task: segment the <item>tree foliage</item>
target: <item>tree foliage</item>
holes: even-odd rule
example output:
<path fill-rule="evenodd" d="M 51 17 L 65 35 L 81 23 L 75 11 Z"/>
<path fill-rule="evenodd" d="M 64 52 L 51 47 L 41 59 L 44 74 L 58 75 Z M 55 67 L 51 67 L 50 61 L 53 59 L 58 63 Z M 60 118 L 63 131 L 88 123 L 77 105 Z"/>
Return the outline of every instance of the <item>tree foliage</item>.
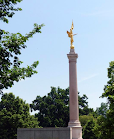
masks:
<path fill-rule="evenodd" d="M 8 23 L 8 18 L 6 17 L 10 17 L 11 18 L 15 13 L 15 11 L 20 11 L 23 9 L 19 8 L 14 8 L 14 4 L 15 5 L 23 0 L 0 0 L 0 20 L 2 20 L 7 23 Z"/>
<path fill-rule="evenodd" d="M 16 97 L 11 93 L 7 94 L 6 92 L 1 98 L 0 107 L 0 139 L 17 139 L 17 128 L 25 128 L 29 127 L 30 128 L 34 128 L 38 127 L 38 123 L 37 119 L 33 116 L 30 115 L 29 110 L 29 104 L 25 103 L 25 101 L 24 101 L 18 97 Z"/>
<path fill-rule="evenodd" d="M 113 61 L 111 62 L 110 62 L 108 70 L 108 75 L 109 81 L 108 81 L 106 86 L 105 84 L 104 91 L 104 92 L 101 97 L 105 97 L 107 98 L 109 107 L 107 111 L 106 110 L 106 115 L 104 116 L 102 115 L 98 117 L 97 124 L 95 128 L 95 131 L 98 137 L 98 139 L 108 139 L 106 138 L 114 139 L 114 61 Z"/>
<path fill-rule="evenodd" d="M 108 102 L 111 106 L 114 102 L 114 61 L 111 61 L 109 64 L 108 72 L 108 76 L 109 80 L 107 83 L 107 85 L 105 85 L 104 90 L 104 92 L 101 97 L 103 98 L 106 97 L 108 101 Z"/>
<path fill-rule="evenodd" d="M 94 131 L 95 123 L 94 119 L 89 119 L 91 120 L 88 120 L 83 130 L 83 139 L 97 139 L 97 138 Z"/>
<path fill-rule="evenodd" d="M 79 117 L 81 124 L 81 125 L 83 128 L 83 130 L 85 126 L 89 120 L 93 120 L 94 118 L 92 114 L 91 113 L 87 115 L 82 115 Z"/>
<path fill-rule="evenodd" d="M 43 97 L 37 96 L 36 98 L 31 105 L 30 104 L 32 110 L 36 111 L 36 110 L 40 111 L 34 116 L 38 117 L 39 122 L 40 121 L 39 125 L 43 127 L 62 127 L 67 126 L 68 122 L 69 112 L 68 105 L 69 97 L 68 92 L 69 94 L 69 89 L 67 89 L 65 90 L 60 88 L 56 89 L 55 87 L 51 87 L 51 92 L 47 94 L 49 95 Z"/>
<path fill-rule="evenodd" d="M 96 111 L 95 111 L 97 115 L 97 116 L 101 115 L 105 117 L 106 117 L 106 114 L 108 110 L 108 105 L 109 104 L 105 103 L 102 102 L 100 107 L 96 108 Z"/>
<path fill-rule="evenodd" d="M 39 125 L 43 127 L 64 127 L 68 126 L 69 118 L 69 89 L 62 89 L 58 87 L 57 90 L 55 87 L 51 87 L 51 92 L 47 94 L 49 95 L 43 97 L 37 96 L 35 100 L 34 100 L 30 106 L 32 110 L 36 111 L 37 110 L 38 110 L 38 114 L 35 115 L 38 119 L 40 121 Z M 90 112 L 90 109 L 87 107 L 87 96 L 85 95 L 84 94 L 81 98 L 79 94 L 79 105 L 80 115 L 87 114 Z M 88 110 L 86 109 L 88 108 Z"/>
<path fill-rule="evenodd" d="M 80 117 L 82 115 L 88 115 L 90 113 L 94 112 L 93 108 L 88 108 L 88 101 L 87 103 L 88 97 L 84 94 L 81 98 L 79 94 L 78 96 L 79 106 L 79 113 Z"/>
<path fill-rule="evenodd" d="M 39 62 L 37 61 L 36 61 L 30 66 L 25 67 L 27 68 L 21 67 L 21 65 L 23 62 L 19 60 L 19 55 L 21 54 L 21 50 L 26 48 L 27 46 L 25 45 L 26 41 L 36 33 L 41 33 L 41 26 L 42 28 L 43 24 L 40 25 L 34 24 L 34 29 L 30 32 L 24 36 L 20 33 L 9 33 L 9 32 L 2 29 L 0 29 L 0 89 L 2 92 L 2 89 L 10 87 L 14 84 L 14 81 L 18 81 L 17 82 L 21 79 L 25 79 L 25 77 L 30 77 L 37 72 L 35 69 L 37 66 Z M 23 1 L 21 0 L 0 0 L 0 20 L 4 22 L 8 23 L 8 17 L 12 17 L 15 13 L 15 11 L 19 11 L 23 9 L 19 8 L 14 8 L 14 7 L 17 3 Z"/>

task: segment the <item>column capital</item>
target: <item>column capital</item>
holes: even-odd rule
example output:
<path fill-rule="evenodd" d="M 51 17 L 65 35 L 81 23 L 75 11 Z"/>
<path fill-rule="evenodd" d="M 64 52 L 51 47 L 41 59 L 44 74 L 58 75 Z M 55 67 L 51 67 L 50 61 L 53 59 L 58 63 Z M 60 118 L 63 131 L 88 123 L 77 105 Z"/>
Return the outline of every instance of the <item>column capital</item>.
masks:
<path fill-rule="evenodd" d="M 78 59 L 78 55 L 79 54 L 75 53 L 74 49 L 70 49 L 69 55 L 68 53 L 67 56 L 70 62 L 71 61 L 76 61 L 77 57 Z"/>
<path fill-rule="evenodd" d="M 67 54 L 67 56 L 69 60 L 69 62 L 77 62 L 78 54 L 74 53 L 76 54 Z"/>
<path fill-rule="evenodd" d="M 67 54 L 67 56 L 69 60 L 73 59 L 77 59 L 78 58 L 78 54 L 76 53 L 74 54 Z"/>

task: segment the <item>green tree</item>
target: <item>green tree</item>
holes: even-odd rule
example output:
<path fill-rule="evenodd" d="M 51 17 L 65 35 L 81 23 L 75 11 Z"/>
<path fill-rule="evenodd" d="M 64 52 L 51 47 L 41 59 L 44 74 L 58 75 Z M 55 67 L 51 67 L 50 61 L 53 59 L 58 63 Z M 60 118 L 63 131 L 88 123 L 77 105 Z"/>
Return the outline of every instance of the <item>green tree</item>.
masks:
<path fill-rule="evenodd" d="M 0 0 L 0 20 L 4 21 L 4 22 L 8 23 L 8 17 L 12 18 L 11 17 L 16 13 L 13 12 L 17 11 L 21 11 L 23 9 L 19 8 L 14 8 L 14 4 L 15 5 L 23 0 Z"/>
<path fill-rule="evenodd" d="M 34 24 L 34 29 L 30 32 L 24 36 L 22 34 L 18 33 L 10 33 L 0 28 L 0 94 L 2 91 L 2 89 L 10 87 L 14 84 L 14 81 L 18 82 L 21 79 L 25 79 L 25 77 L 30 77 L 37 72 L 35 69 L 37 66 L 39 62 L 38 61 L 34 62 L 31 66 L 27 66 L 26 68 L 23 67 L 21 68 L 22 61 L 20 61 L 18 55 L 22 54 L 21 53 L 21 50 L 26 48 L 27 46 L 25 45 L 26 41 L 36 33 L 41 33 L 41 26 L 42 28 L 43 24 L 40 25 Z M 23 1 L 21 0 L 0 0 L 0 20 L 4 22 L 8 23 L 8 18 L 12 18 L 15 13 L 15 11 L 20 11 L 23 9 L 19 8 L 14 8 L 17 3 Z"/>
<path fill-rule="evenodd" d="M 94 129 L 96 124 L 95 124 L 97 119 L 96 116 L 93 115 L 93 113 L 91 113 L 87 115 L 83 115 L 79 117 L 80 119 L 81 124 L 82 128 L 82 134 L 83 132 L 82 136 L 83 134 L 83 139 L 88 139 L 86 138 L 93 139 L 97 139 L 96 136 Z"/>
<path fill-rule="evenodd" d="M 51 92 L 47 94 L 49 95 L 43 97 L 37 96 L 35 100 L 34 100 L 30 106 L 32 111 L 33 109 L 34 111 L 38 110 L 38 114 L 35 114 L 35 115 L 38 119 L 40 121 L 39 126 L 46 127 L 56 127 L 54 126 L 60 127 L 64 127 L 68 126 L 69 118 L 69 89 L 62 89 L 58 87 L 57 90 L 55 87 L 51 87 Z M 84 108 L 87 107 L 87 98 L 86 95 L 83 95 L 81 98 L 79 95 L 79 108 L 82 113 L 80 114 L 87 114 L 89 113 L 89 109 L 88 107 L 88 111 L 87 108 L 86 109 L 86 113 Z"/>
<path fill-rule="evenodd" d="M 111 105 L 113 108 L 113 105 L 112 105 L 114 102 L 114 61 L 113 61 L 109 63 L 108 74 L 109 81 L 108 81 L 106 86 L 105 84 L 104 91 L 104 92 L 101 97 L 103 98 L 106 97 L 110 106 L 111 109 Z"/>
<path fill-rule="evenodd" d="M 82 115 L 79 117 L 81 124 L 81 125 L 83 128 L 83 130 L 85 126 L 89 120 L 93 120 L 94 118 L 92 114 L 91 113 L 87 115 Z"/>
<path fill-rule="evenodd" d="M 56 89 L 55 87 L 51 87 L 51 92 L 47 94 L 49 95 L 43 97 L 37 96 L 36 98 L 31 105 L 30 104 L 32 110 L 37 110 L 39 111 L 38 114 L 35 115 L 38 119 L 40 121 L 39 125 L 43 127 L 53 127 L 57 126 L 58 127 L 62 127 L 67 126 L 69 117 L 68 103 L 69 99 L 69 94 L 68 96 L 69 89 L 67 89 L 65 90 L 60 88 Z"/>
<path fill-rule="evenodd" d="M 79 101 L 79 114 L 81 116 L 81 115 L 88 115 L 90 113 L 94 112 L 93 108 L 88 108 L 88 102 L 87 102 L 88 97 L 85 94 L 81 98 L 80 95 L 78 95 L 78 101 Z M 79 93 L 78 93 L 79 94 Z"/>
<path fill-rule="evenodd" d="M 108 81 L 106 86 L 105 84 L 104 91 L 104 92 L 101 97 L 104 97 L 102 98 L 106 97 L 108 101 L 109 108 L 106 113 L 106 116 L 102 116 L 102 115 L 98 117 L 97 124 L 95 128 L 95 131 L 98 137 L 98 139 L 108 139 L 106 138 L 114 139 L 114 61 L 113 61 L 109 63 L 108 74 L 109 81 Z"/>
<path fill-rule="evenodd" d="M 97 115 L 101 115 L 105 117 L 106 117 L 106 115 L 108 108 L 108 103 L 104 103 L 102 102 L 100 107 L 95 109 L 97 110 L 95 111 Z"/>
<path fill-rule="evenodd" d="M 96 126 L 94 128 L 94 132 L 96 135 L 98 139 L 107 139 L 107 127 L 105 127 L 107 120 L 107 118 L 102 115 L 98 116 L 97 119 Z M 111 139 L 112 139 L 112 138 L 111 137 Z"/>
<path fill-rule="evenodd" d="M 91 119 L 90 121 L 89 119 L 83 130 L 83 139 L 97 139 L 97 138 L 94 131 L 95 123 L 94 119 Z"/>
<path fill-rule="evenodd" d="M 24 101 L 18 97 L 16 97 L 12 94 L 14 93 L 8 93 L 10 94 L 5 93 L 1 98 L 0 107 L 0 139 L 17 139 L 17 128 L 25 128 L 29 127 L 30 128 L 34 128 L 38 127 L 38 122 L 36 118 L 32 115 L 30 115 L 29 110 L 29 104 L 25 103 L 25 101 Z"/>

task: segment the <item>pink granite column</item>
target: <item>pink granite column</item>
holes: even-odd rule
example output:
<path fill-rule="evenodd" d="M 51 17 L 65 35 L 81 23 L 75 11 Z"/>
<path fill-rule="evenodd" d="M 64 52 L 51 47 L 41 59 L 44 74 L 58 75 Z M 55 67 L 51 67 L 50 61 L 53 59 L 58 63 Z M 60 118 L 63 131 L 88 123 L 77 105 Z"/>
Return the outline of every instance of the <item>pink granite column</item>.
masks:
<path fill-rule="evenodd" d="M 78 56 L 79 55 L 75 53 L 74 49 L 70 49 L 70 53 L 68 54 L 67 54 L 69 61 L 69 92 L 70 100 L 69 98 L 70 103 L 69 101 L 70 116 L 69 120 L 68 127 L 72 127 L 72 128 L 73 134 L 72 132 L 73 139 L 82 139 L 82 129 L 81 125 L 79 121 L 79 113 L 78 98 L 77 80 L 77 70 L 76 65 Z"/>

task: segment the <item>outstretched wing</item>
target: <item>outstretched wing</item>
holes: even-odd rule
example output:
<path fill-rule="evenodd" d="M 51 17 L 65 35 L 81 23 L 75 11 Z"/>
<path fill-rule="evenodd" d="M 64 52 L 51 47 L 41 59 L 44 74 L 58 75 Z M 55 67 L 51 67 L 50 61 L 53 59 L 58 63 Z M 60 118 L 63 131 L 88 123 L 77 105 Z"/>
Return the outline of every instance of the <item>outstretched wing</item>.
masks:
<path fill-rule="evenodd" d="M 71 34 L 68 30 L 67 33 L 70 38 L 71 36 Z"/>

